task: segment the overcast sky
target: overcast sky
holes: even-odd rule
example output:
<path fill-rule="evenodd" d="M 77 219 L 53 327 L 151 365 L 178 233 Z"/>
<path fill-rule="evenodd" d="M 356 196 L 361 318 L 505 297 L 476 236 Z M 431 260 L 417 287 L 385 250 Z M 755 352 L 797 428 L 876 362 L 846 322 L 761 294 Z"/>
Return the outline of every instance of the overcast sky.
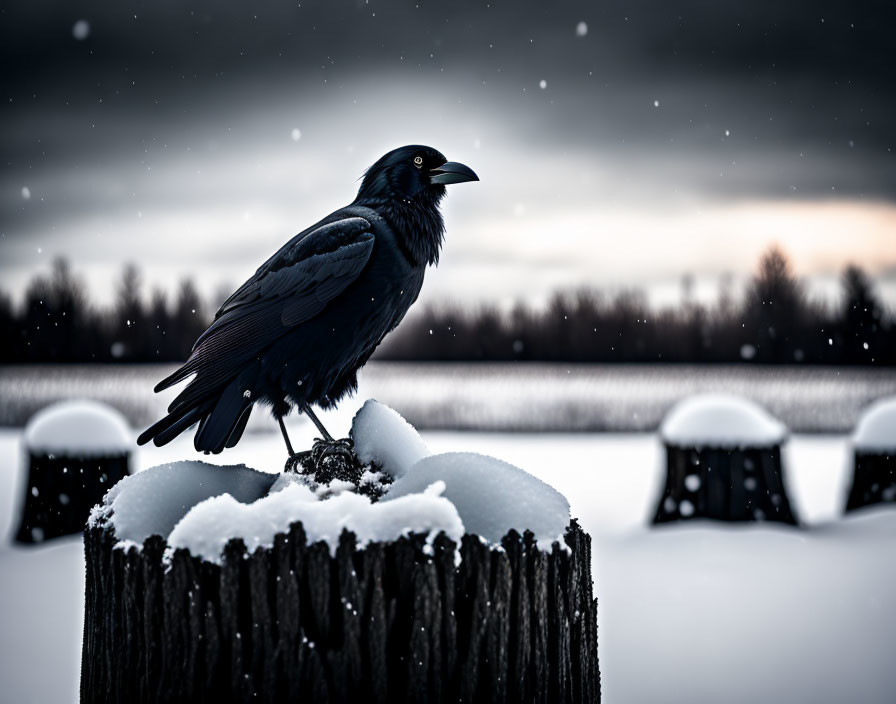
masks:
<path fill-rule="evenodd" d="M 0 181 L 0 287 L 20 297 L 26 281 L 57 255 L 68 255 L 97 298 L 108 300 L 123 261 L 137 261 L 149 284 L 170 288 L 182 275 L 193 274 L 207 293 L 242 281 L 287 238 L 354 197 L 361 172 L 386 150 L 408 143 L 426 143 L 477 170 L 482 182 L 451 187 L 445 203 L 448 233 L 440 267 L 428 274 L 424 300 L 542 300 L 551 290 L 586 284 L 605 288 L 644 287 L 657 302 L 675 302 L 683 273 L 696 274 L 699 294 L 711 296 L 725 274 L 742 281 L 770 242 L 782 244 L 813 291 L 828 294 L 846 262 L 860 263 L 877 276 L 881 292 L 896 305 L 896 87 L 892 13 L 880 2 L 588 2 L 298 2 L 267 4 L 211 0 L 204 2 L 7 2 L 0 13 L 0 55 L 3 65 L 0 138 L 4 167 Z"/>

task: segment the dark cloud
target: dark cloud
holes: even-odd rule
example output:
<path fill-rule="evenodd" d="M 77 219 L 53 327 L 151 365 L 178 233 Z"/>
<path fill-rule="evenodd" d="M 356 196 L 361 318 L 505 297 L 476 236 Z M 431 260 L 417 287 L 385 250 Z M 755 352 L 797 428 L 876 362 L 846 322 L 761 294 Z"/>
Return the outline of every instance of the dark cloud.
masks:
<path fill-rule="evenodd" d="M 890 88 L 896 50 L 890 36 L 893 14 L 887 2 L 782 2 L 775 0 L 718 3 L 711 0 L 628 2 L 624 0 L 545 3 L 537 0 L 485 2 L 396 2 L 321 0 L 260 5 L 240 2 L 112 3 L 97 0 L 77 3 L 6 3 L 1 31 L 0 59 L 14 69 L 12 77 L 27 84 L 37 76 L 50 80 L 61 73 L 109 74 L 118 69 L 147 67 L 160 77 L 179 70 L 210 71 L 211 75 L 250 70 L 254 66 L 281 70 L 324 71 L 405 60 L 411 65 L 462 63 L 489 73 L 497 65 L 510 72 L 544 62 L 573 69 L 582 62 L 612 62 L 605 72 L 623 78 L 635 71 L 671 74 L 696 71 L 760 76 L 766 73 L 821 75 Z M 91 32 L 83 42 L 73 38 L 72 27 L 79 18 L 90 22 Z M 575 42 L 574 29 L 578 21 L 588 22 L 588 38 Z"/>
<path fill-rule="evenodd" d="M 270 217 L 271 241 L 282 236 L 281 223 L 331 197 L 333 208 L 350 198 L 355 176 L 381 152 L 402 142 L 432 141 L 443 151 L 468 152 L 481 143 L 476 165 L 493 178 L 480 184 L 489 197 L 467 204 L 472 217 L 526 209 L 633 208 L 743 201 L 893 201 L 896 190 L 892 127 L 896 122 L 896 44 L 891 37 L 893 12 L 885 2 L 673 1 L 550 2 L 527 0 L 488 2 L 398 2 L 323 0 L 269 4 L 226 1 L 33 3 L 16 0 L 0 9 L 0 68 L 4 77 L 0 114 L 0 146 L 5 168 L 0 177 L 0 257 L 26 271 L 35 235 L 87 261 L 127 256 L 128 247 L 109 246 L 108 232 L 130 228 L 134 218 L 166 212 L 165 221 L 207 218 L 210 230 L 233 215 L 270 210 L 273 203 L 289 204 Z M 134 235 L 131 251 L 151 264 L 153 242 Z M 79 19 L 90 24 L 86 37 L 78 40 L 72 30 Z M 251 241 L 232 261 L 254 256 Z M 90 239 L 96 230 L 107 233 L 103 246 Z M 288 138 L 295 126 L 304 134 L 297 145 Z M 587 22 L 587 35 L 576 36 L 577 23 Z M 187 253 L 203 251 L 197 243 L 184 244 Z M 228 248 L 216 247 L 213 257 L 226 258 Z"/>
<path fill-rule="evenodd" d="M 822 150 L 847 163 L 869 163 L 868 185 L 848 181 L 841 190 L 875 196 L 894 191 L 891 129 L 896 113 L 892 67 L 896 62 L 896 42 L 891 41 L 892 11 L 883 2 L 784 2 L 768 0 L 735 3 L 698 0 L 671 2 L 426 2 L 326 1 L 261 4 L 211 1 L 185 3 L 45 3 L 8 2 L 0 26 L 0 53 L 8 96 L 2 109 L 4 153 L 16 165 L 45 153 L 48 159 L 65 159 L 67 148 L 75 149 L 93 119 L 113 112 L 118 122 L 174 124 L 249 101 L 268 102 L 315 85 L 330 91 L 309 91 L 319 102 L 358 80 L 429 81 L 434 91 L 447 74 L 465 82 L 457 98 L 477 101 L 484 89 L 495 99 L 494 112 L 506 105 L 505 119 L 534 141 L 571 148 L 651 148 L 669 152 L 723 152 L 714 138 L 727 128 L 756 150 Z M 38 147 L 33 122 L 48 114 L 65 122 L 65 129 L 41 133 Z M 90 34 L 83 42 L 73 38 L 72 25 L 82 17 L 90 23 Z M 587 21 L 588 36 L 576 38 L 575 25 Z M 105 126 L 106 144 L 113 143 L 116 126 Z M 644 109 L 660 98 L 660 111 Z M 539 94 L 538 81 L 547 80 L 547 90 Z"/>

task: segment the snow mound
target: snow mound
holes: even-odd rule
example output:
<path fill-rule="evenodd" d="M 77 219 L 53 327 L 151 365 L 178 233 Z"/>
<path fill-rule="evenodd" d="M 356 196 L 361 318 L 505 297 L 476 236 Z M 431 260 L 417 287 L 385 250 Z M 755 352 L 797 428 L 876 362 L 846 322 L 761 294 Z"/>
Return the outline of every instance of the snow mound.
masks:
<path fill-rule="evenodd" d="M 423 491 L 388 502 L 371 503 L 369 498 L 346 490 L 323 502 L 306 486 L 292 481 L 276 492 L 249 504 L 243 504 L 226 494 L 205 500 L 192 508 L 174 528 L 168 539 L 170 549 L 184 548 L 208 561 L 220 563 L 224 548 L 231 538 L 241 538 L 251 554 L 256 548 L 273 546 L 275 534 L 287 532 L 292 523 L 301 521 L 309 543 L 325 541 L 334 555 L 343 529 L 353 531 L 359 548 L 372 541 L 386 542 L 411 533 L 428 533 L 430 542 L 442 531 L 456 543 L 464 533 L 464 526 L 453 504 L 439 495 L 444 488 L 444 484 L 437 483 Z"/>
<path fill-rule="evenodd" d="M 878 401 L 871 405 L 862 415 L 856 427 L 852 440 L 853 447 L 857 450 L 868 453 L 886 453 L 896 450 L 896 397 L 890 397 Z"/>
<path fill-rule="evenodd" d="M 91 457 L 129 453 L 134 443 L 131 431 L 124 417 L 116 410 L 104 404 L 88 400 L 71 400 L 56 403 L 42 409 L 29 420 L 24 433 L 24 445 L 33 453 L 49 454 L 74 457 Z"/>
<path fill-rule="evenodd" d="M 762 408 L 748 399 L 728 394 L 700 394 L 680 402 L 668 413 L 661 426 L 660 435 L 667 444 L 683 446 L 744 447 L 765 447 L 780 444 L 788 436 L 786 427 Z"/>
<path fill-rule="evenodd" d="M 511 530 L 532 531 L 544 550 L 561 540 L 569 524 L 569 503 L 559 492 L 524 471 L 498 459 L 473 453 L 431 454 L 414 429 L 392 409 L 369 400 L 356 416 L 352 430 L 356 450 L 364 463 L 373 462 L 396 478 L 379 502 L 359 493 L 354 483 L 338 480 L 322 485 L 305 475 L 261 473 L 241 465 L 226 467 L 192 460 L 161 465 L 121 480 L 91 513 L 90 526 L 109 524 L 121 546 L 139 545 L 152 534 L 165 537 L 170 551 L 183 548 L 208 561 L 220 563 L 225 546 L 233 539 L 241 539 L 249 551 L 273 545 L 276 534 L 288 532 L 290 525 L 301 521 L 309 543 L 325 541 L 334 554 L 344 529 L 354 533 L 360 548 L 371 542 L 390 542 L 410 533 L 427 534 L 430 542 L 442 531 L 457 544 L 465 533 L 475 534 L 495 546 Z"/>
<path fill-rule="evenodd" d="M 435 482 L 444 482 L 445 487 L 443 495 L 455 505 L 467 533 L 476 534 L 496 545 L 512 528 L 520 532 L 531 530 L 544 548 L 556 540 L 561 541 L 570 520 L 569 504 L 565 497 L 547 484 L 513 465 L 491 457 L 475 453 L 457 452 L 429 456 L 421 460 L 389 487 L 381 502 L 387 504 L 421 491 Z"/>
<path fill-rule="evenodd" d="M 369 498 L 353 492 L 349 483 L 335 482 L 315 492 L 310 489 L 299 475 L 277 475 L 260 472 L 241 465 L 222 466 L 196 461 L 183 461 L 155 467 L 123 479 L 108 492 L 103 502 L 91 513 L 90 526 L 105 520 L 112 527 L 120 546 L 140 546 L 150 535 L 159 535 L 166 539 L 170 549 L 184 548 L 208 561 L 220 563 L 223 549 L 231 539 L 241 538 L 251 553 L 255 548 L 272 546 L 276 534 L 288 531 L 290 524 L 301 520 L 309 542 L 325 541 L 334 554 L 343 530 L 354 531 L 360 547 L 371 541 L 391 541 L 412 532 L 429 534 L 431 541 L 441 531 L 457 542 L 464 533 L 464 526 L 454 505 L 441 495 L 445 484 L 436 481 L 419 493 L 386 503 L 372 503 Z"/>
<path fill-rule="evenodd" d="M 351 433 L 356 454 L 363 465 L 374 463 L 379 468 L 397 478 L 402 476 L 421 459 L 432 454 L 415 429 L 399 414 L 389 407 L 369 399 L 358 412 L 353 420 Z"/>
<path fill-rule="evenodd" d="M 255 501 L 267 493 L 277 476 L 248 468 L 243 465 L 220 466 L 198 461 L 182 461 L 154 467 L 124 478 L 108 492 L 102 504 L 93 510 L 89 524 L 94 526 L 100 518 L 108 519 L 118 540 L 140 544 L 153 534 L 167 538 L 177 523 L 197 504 L 212 497 L 228 494 L 232 500 L 247 503 Z"/>

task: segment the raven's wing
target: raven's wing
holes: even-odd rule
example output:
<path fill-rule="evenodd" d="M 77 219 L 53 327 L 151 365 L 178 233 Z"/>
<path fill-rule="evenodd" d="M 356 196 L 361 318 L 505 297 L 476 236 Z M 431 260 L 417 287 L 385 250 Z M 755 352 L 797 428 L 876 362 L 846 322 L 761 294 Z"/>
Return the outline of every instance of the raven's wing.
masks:
<path fill-rule="evenodd" d="M 326 305 L 356 279 L 367 263 L 375 240 L 370 222 L 361 217 L 347 217 L 326 224 L 292 240 L 273 256 L 221 306 L 212 325 L 199 337 L 185 365 L 156 386 L 156 392 L 167 388 L 193 374 L 198 375 L 169 407 L 170 411 L 195 403 L 239 373 L 246 364 L 289 330 L 320 313 Z"/>
<path fill-rule="evenodd" d="M 354 244 L 359 236 L 372 231 L 372 227 L 369 221 L 361 217 L 344 217 L 316 227 L 309 231 L 298 234 L 284 245 L 262 265 L 258 269 L 255 274 L 224 301 L 215 316 L 216 320 L 229 310 L 246 302 L 247 298 L 251 300 L 254 292 L 258 290 L 259 285 L 267 276 L 299 263 L 310 257 L 329 253 L 342 246 Z"/>

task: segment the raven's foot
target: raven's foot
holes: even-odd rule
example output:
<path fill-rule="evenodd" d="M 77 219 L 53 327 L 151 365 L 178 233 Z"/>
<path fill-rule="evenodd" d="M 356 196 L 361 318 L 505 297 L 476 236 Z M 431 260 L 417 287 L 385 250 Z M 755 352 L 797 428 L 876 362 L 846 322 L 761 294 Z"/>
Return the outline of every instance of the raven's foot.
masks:
<path fill-rule="evenodd" d="M 310 454 L 310 461 L 306 465 L 311 464 L 311 471 L 318 483 L 327 484 L 336 479 L 349 482 L 357 486 L 360 480 L 363 469 L 354 451 L 353 441 L 349 438 L 339 440 L 315 439 Z"/>
<path fill-rule="evenodd" d="M 362 465 L 355 452 L 353 442 L 349 437 L 339 440 L 315 439 L 311 450 L 291 454 L 286 463 L 284 472 L 301 474 L 305 483 L 323 499 L 341 492 L 345 486 L 338 488 L 329 486 L 335 481 L 348 483 L 354 486 L 354 491 L 366 496 L 375 501 L 385 493 L 386 488 L 392 481 L 392 477 L 380 471 L 373 465 Z"/>
<path fill-rule="evenodd" d="M 292 453 L 287 459 L 284 468 L 284 473 L 289 473 L 306 474 L 306 464 L 312 455 L 311 451 L 302 451 L 304 452 Z"/>
<path fill-rule="evenodd" d="M 352 440 L 348 438 L 340 440 L 319 439 L 315 440 L 311 450 L 291 453 L 285 463 L 284 471 L 288 473 L 296 473 L 312 477 L 319 483 L 328 483 L 334 479 L 340 479 L 354 482 L 354 475 L 361 473 L 354 470 L 361 467 L 354 452 Z"/>

